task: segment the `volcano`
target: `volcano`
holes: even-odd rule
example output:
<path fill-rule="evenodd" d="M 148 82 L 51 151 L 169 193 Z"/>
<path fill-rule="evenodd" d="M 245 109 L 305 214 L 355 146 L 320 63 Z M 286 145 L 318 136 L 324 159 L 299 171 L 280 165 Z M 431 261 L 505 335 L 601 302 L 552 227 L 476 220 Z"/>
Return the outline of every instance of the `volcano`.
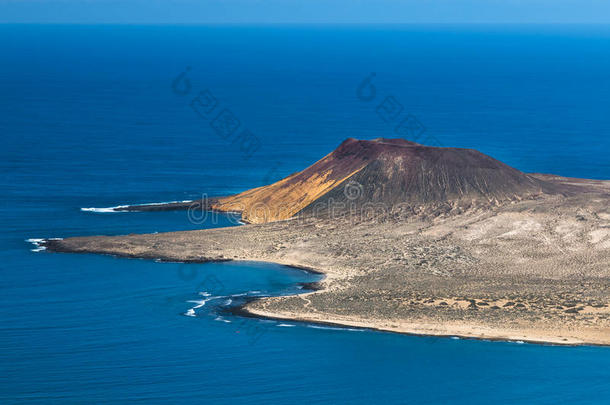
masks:
<path fill-rule="evenodd" d="M 230 196 L 191 201 L 105 208 L 102 212 L 127 211 L 188 210 L 188 219 L 195 224 L 204 223 L 210 211 L 240 211 L 242 219 L 255 225 L 146 234 L 32 239 L 38 248 L 56 252 L 93 253 L 176 262 L 245 261 L 272 262 L 326 274 L 306 296 L 259 297 L 233 309 L 235 314 L 295 321 L 365 327 L 402 333 L 572 344 L 588 343 L 610 345 L 610 181 L 570 178 L 547 174 L 526 174 L 475 150 L 426 146 L 400 139 L 346 140 L 338 148 L 311 166 L 280 181 Z"/>
<path fill-rule="evenodd" d="M 406 204 L 416 206 L 446 204 L 473 203 L 494 204 L 534 197 L 543 194 L 555 194 L 564 192 L 560 186 L 531 174 L 524 173 L 478 151 L 471 149 L 436 147 L 422 145 L 402 139 L 391 139 L 357 140 L 349 137 L 332 152 L 307 168 L 270 185 L 256 188 L 231 196 L 216 199 L 209 202 L 209 207 L 216 210 L 241 212 L 243 220 L 252 223 L 261 223 L 288 219 L 300 214 L 311 212 L 317 207 L 328 206 L 331 202 L 337 206 L 379 204 L 389 207 Z"/>

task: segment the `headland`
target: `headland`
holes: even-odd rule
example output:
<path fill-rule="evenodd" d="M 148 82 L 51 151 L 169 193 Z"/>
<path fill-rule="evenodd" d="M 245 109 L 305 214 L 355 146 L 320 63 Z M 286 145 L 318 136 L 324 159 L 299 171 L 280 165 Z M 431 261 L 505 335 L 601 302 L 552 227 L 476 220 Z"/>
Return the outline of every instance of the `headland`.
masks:
<path fill-rule="evenodd" d="M 318 290 L 294 296 L 265 298 L 249 302 L 242 310 L 258 316 L 371 328 L 402 333 L 535 342 L 539 343 L 610 345 L 610 181 L 578 179 L 550 175 L 525 173 L 472 149 L 430 147 L 403 140 L 379 139 L 368 141 L 348 139 L 331 153 L 304 170 L 272 184 L 234 195 L 191 202 L 120 207 L 125 210 L 201 209 L 240 212 L 247 226 L 141 235 L 77 237 L 42 242 L 49 251 L 111 254 L 128 257 L 193 262 L 228 260 L 253 260 L 274 262 L 313 270 L 326 274 Z"/>

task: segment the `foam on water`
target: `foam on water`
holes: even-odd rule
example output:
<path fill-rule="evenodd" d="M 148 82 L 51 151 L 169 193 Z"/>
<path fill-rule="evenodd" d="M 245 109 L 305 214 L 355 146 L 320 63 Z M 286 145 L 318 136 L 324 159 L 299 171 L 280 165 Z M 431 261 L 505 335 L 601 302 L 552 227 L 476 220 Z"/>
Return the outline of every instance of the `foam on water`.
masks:
<path fill-rule="evenodd" d="M 206 305 L 207 302 L 213 300 L 221 298 L 226 298 L 223 296 L 213 296 L 209 293 L 205 291 L 204 291 L 197 293 L 201 296 L 206 298 L 199 300 L 190 300 L 186 302 L 190 303 L 197 304 L 196 305 L 188 310 L 184 315 L 189 316 L 196 316 L 195 310 L 200 308 Z"/>
<path fill-rule="evenodd" d="M 118 210 L 116 209 L 128 207 L 126 205 L 122 205 L 120 206 L 101 208 L 92 207 L 84 208 L 80 208 L 81 211 L 88 212 L 103 213 L 120 212 L 124 212 L 122 211 L 116 211 Z"/>
<path fill-rule="evenodd" d="M 364 331 L 364 329 L 360 329 L 345 327 L 335 327 L 316 325 L 307 325 L 308 328 L 319 329 L 327 330 L 346 331 Z"/>
<path fill-rule="evenodd" d="M 45 241 L 46 240 L 62 240 L 62 238 L 31 238 L 24 241 L 31 243 L 36 247 L 33 249 L 29 249 L 33 252 L 38 252 L 46 250 L 46 246 L 41 246 L 41 243 Z"/>
<path fill-rule="evenodd" d="M 187 302 L 197 304 L 196 306 L 191 309 L 195 309 L 200 308 L 204 306 L 208 300 L 190 300 Z"/>
<path fill-rule="evenodd" d="M 46 247 L 40 245 L 40 243 L 44 241 L 44 239 L 34 238 L 29 238 L 31 239 L 27 239 L 26 242 L 31 243 L 36 247 L 32 249 L 29 249 L 33 252 L 39 252 L 47 249 L 46 248 Z"/>
<path fill-rule="evenodd" d="M 137 211 L 137 207 L 141 207 L 146 206 L 167 204 L 178 203 L 189 203 L 194 201 L 192 200 L 185 200 L 181 201 L 173 201 L 163 202 L 147 203 L 139 204 L 123 205 L 119 205 L 111 207 L 94 207 L 80 208 L 80 210 L 85 212 L 106 213 L 127 212 L 132 211 Z M 128 211 L 121 210 L 128 207 L 132 207 L 134 208 Z"/>

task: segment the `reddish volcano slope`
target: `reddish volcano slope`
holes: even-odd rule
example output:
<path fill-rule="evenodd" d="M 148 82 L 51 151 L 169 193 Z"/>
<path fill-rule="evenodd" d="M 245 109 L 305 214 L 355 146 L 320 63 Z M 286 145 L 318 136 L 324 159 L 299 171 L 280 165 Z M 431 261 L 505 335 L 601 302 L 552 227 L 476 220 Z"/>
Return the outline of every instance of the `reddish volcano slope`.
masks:
<path fill-rule="evenodd" d="M 272 184 L 220 199 L 211 208 L 228 211 L 241 211 L 244 220 L 255 223 L 287 219 L 300 212 L 305 212 L 330 203 L 382 203 L 388 206 L 405 203 L 425 204 L 452 201 L 487 201 L 492 203 L 506 200 L 519 199 L 538 194 L 561 192 L 557 185 L 535 178 L 475 150 L 467 149 L 430 147 L 399 139 L 357 140 L 349 137 L 334 151 L 306 169 Z"/>

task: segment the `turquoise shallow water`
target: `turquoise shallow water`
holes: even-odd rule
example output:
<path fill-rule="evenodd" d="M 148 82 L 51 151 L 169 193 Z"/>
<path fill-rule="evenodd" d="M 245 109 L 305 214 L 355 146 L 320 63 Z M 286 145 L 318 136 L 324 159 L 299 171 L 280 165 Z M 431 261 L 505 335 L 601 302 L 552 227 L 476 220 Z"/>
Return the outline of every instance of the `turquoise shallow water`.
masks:
<path fill-rule="evenodd" d="M 610 398 L 610 350 L 600 347 L 561 347 L 410 336 L 235 317 L 224 310 L 249 296 L 298 293 L 299 283 L 316 280 L 317 276 L 269 263 L 231 263 L 185 264 L 31 251 L 30 238 L 149 232 L 236 225 L 236 218 L 221 216 L 193 224 L 184 212 L 146 213 L 86 213 L 79 208 L 188 199 L 232 193 L 272 181 L 307 166 L 348 138 L 392 137 L 394 126 L 378 114 L 376 106 L 390 94 L 400 101 L 404 114 L 412 112 L 441 144 L 476 148 L 523 170 L 593 178 L 610 178 L 609 144 L 610 31 L 602 27 L 290 27 L 20 26 L 0 25 L 2 62 L 0 66 L 0 188 L 3 198 L 0 204 L 0 402 L 124 402 L 138 399 L 152 403 L 292 403 L 298 401 L 313 403 L 608 403 Z M 238 140 L 221 136 L 188 106 L 193 96 L 207 88 L 224 108 L 228 108 L 261 144 L 249 157 Z M 359 84 L 374 71 L 375 99 L 366 102 L 356 96 Z M 191 88 L 187 95 L 172 90 L 172 81 L 187 68 Z"/>

